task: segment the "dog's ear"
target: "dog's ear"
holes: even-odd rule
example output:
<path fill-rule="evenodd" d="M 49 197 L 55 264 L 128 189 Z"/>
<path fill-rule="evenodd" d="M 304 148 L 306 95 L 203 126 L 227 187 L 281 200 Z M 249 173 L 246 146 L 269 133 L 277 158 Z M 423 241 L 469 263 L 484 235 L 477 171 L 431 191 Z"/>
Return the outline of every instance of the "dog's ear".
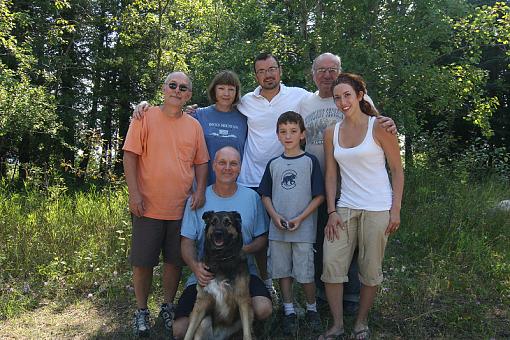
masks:
<path fill-rule="evenodd" d="M 203 213 L 202 218 L 206 224 L 209 224 L 210 220 L 214 213 L 214 211 L 207 211 Z"/>
<path fill-rule="evenodd" d="M 232 214 L 235 220 L 235 226 L 236 224 L 239 228 L 239 232 L 243 231 L 242 230 L 242 220 L 241 216 L 237 211 L 233 211 Z"/>

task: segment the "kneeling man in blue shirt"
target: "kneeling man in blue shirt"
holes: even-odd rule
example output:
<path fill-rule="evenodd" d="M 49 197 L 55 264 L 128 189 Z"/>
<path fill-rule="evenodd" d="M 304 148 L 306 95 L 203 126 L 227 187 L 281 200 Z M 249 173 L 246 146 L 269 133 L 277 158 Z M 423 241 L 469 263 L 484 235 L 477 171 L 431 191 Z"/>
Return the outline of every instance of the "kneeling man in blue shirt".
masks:
<path fill-rule="evenodd" d="M 212 167 L 215 174 L 215 183 L 207 187 L 205 195 L 205 206 L 192 211 L 188 200 L 184 213 L 181 231 L 181 249 L 182 257 L 193 273 L 189 277 L 184 290 L 179 300 L 173 325 L 173 334 L 176 339 L 183 339 L 189 324 L 189 318 L 196 299 L 196 283 L 205 286 L 214 277 L 201 260 L 203 258 L 205 238 L 205 223 L 202 218 L 203 213 L 207 211 L 236 211 L 241 215 L 242 223 L 243 251 L 248 254 L 248 265 L 251 276 L 250 283 L 250 292 L 255 319 L 260 320 L 266 320 L 272 313 L 272 304 L 270 295 L 258 274 L 253 254 L 265 248 L 267 244 L 267 216 L 260 198 L 254 190 L 238 185 L 236 181 L 241 169 L 241 158 L 239 153 L 235 148 L 227 146 L 217 151 Z"/>

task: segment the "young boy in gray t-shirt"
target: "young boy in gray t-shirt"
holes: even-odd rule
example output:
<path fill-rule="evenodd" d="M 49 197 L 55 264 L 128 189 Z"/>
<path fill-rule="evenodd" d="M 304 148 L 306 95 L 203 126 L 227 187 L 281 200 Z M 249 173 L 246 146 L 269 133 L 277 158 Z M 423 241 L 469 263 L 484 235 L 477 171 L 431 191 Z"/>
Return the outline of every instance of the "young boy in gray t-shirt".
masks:
<path fill-rule="evenodd" d="M 258 190 L 262 197 L 262 201 L 271 218 L 269 230 L 269 255 L 270 261 L 269 268 L 273 279 L 279 279 L 285 315 L 283 326 L 284 334 L 289 335 L 294 334 L 297 328 L 297 319 L 293 304 L 292 284 L 294 279 L 303 285 L 307 306 L 306 319 L 314 331 L 321 331 L 320 319 L 315 302 L 314 263 L 313 245 L 316 235 L 316 209 L 324 200 L 324 182 L 319 163 L 316 157 L 303 151 L 300 146 L 305 137 L 305 129 L 303 119 L 299 114 L 292 111 L 287 111 L 278 118 L 276 130 L 278 138 L 284 148 L 284 152 L 281 156 L 271 159 L 267 165 Z"/>

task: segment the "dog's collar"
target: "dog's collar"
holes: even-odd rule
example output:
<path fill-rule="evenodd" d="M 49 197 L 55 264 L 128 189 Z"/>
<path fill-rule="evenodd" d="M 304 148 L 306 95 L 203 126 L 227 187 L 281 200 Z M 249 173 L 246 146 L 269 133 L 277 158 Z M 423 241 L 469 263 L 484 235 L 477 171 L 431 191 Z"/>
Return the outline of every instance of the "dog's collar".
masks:
<path fill-rule="evenodd" d="M 236 257 L 235 254 L 232 254 L 232 255 L 225 257 L 214 257 L 215 260 L 224 261 L 231 260 L 235 258 Z"/>
<path fill-rule="evenodd" d="M 235 258 L 237 256 L 234 254 L 231 255 L 226 257 L 214 257 L 215 262 L 216 261 L 220 261 L 222 262 L 231 260 Z M 214 273 L 214 272 L 215 271 L 211 270 L 211 266 L 208 266 L 207 271 Z"/>

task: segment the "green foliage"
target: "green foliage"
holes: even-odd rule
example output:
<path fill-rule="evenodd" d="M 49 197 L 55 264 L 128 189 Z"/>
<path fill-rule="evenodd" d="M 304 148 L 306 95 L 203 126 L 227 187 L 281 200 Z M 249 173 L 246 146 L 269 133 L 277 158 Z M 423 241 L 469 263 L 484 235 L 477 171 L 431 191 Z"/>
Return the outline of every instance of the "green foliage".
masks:
<path fill-rule="evenodd" d="M 482 51 L 481 47 L 489 45 L 495 45 L 502 49 L 506 50 L 507 55 L 510 55 L 508 48 L 510 44 L 510 6 L 504 2 L 495 2 L 492 6 L 484 5 L 475 9 L 476 10 L 460 20 L 453 22 L 453 27 L 456 31 L 459 39 L 455 41 L 455 47 L 461 49 L 467 50 L 466 57 L 474 64 L 479 62 L 482 58 Z"/>
<path fill-rule="evenodd" d="M 95 294 L 116 287 L 121 283 L 119 277 L 127 271 L 127 257 L 130 240 L 130 226 L 127 208 L 127 194 L 125 190 L 109 191 L 90 191 L 86 193 L 68 193 L 64 186 L 50 186 L 48 193 L 42 193 L 36 188 L 27 187 L 25 192 L 13 193 L 4 185 L 0 192 L 0 241 L 0 266 L 2 270 L 0 277 L 0 319 L 14 314 L 25 308 L 36 306 L 42 299 L 64 298 L 85 296 L 89 293 Z"/>
<path fill-rule="evenodd" d="M 25 135 L 46 134 L 51 136 L 56 135 L 59 129 L 59 123 L 55 114 L 55 109 L 52 97 L 43 86 L 32 86 L 26 76 L 21 79 L 16 79 L 14 74 L 0 65 L 0 137 L 13 146 L 17 146 Z"/>
<path fill-rule="evenodd" d="M 258 52 L 267 51 L 279 56 L 283 66 L 283 81 L 287 84 L 314 88 L 310 75 L 310 63 L 320 52 L 331 51 L 341 55 L 344 70 L 363 74 L 366 78 L 371 96 L 382 113 L 394 118 L 405 137 L 406 159 L 411 167 L 416 154 L 422 157 L 427 147 L 441 143 L 428 138 L 434 134 L 448 144 L 432 151 L 435 160 L 439 150 L 446 151 L 440 157 L 448 159 L 451 153 L 462 154 L 476 137 L 484 138 L 492 147 L 509 147 L 507 104 L 510 29 L 508 4 L 500 2 L 475 8 L 466 0 L 386 1 L 278 1 L 142 0 L 124 2 L 97 0 L 61 1 L 36 3 L 19 0 L 2 2 L 0 6 L 0 46 L 1 96 L 0 134 L 6 136 L 0 144 L 0 175 L 7 176 L 6 163 L 19 161 L 26 170 L 32 166 L 42 168 L 62 166 L 61 171 L 71 171 L 65 180 L 71 186 L 99 177 L 107 178 L 109 173 L 121 174 L 121 146 L 128 127 L 132 105 L 144 99 L 157 103 L 161 100 L 160 85 L 166 74 L 174 70 L 190 72 L 194 82 L 193 102 L 207 105 L 206 88 L 215 73 L 222 69 L 231 69 L 239 73 L 245 93 L 257 86 L 252 71 L 252 59 Z M 19 172 L 20 180 L 27 174 Z M 35 99 L 34 106 L 26 105 Z"/>
<path fill-rule="evenodd" d="M 498 202 L 507 198 L 510 187 L 497 177 L 486 177 L 480 182 L 465 178 L 463 174 L 445 169 L 433 171 L 417 168 L 407 174 L 401 229 L 391 240 L 386 256 L 385 275 L 387 279 L 384 283 L 378 308 L 382 311 L 380 323 L 386 331 L 405 338 L 455 338 L 506 337 L 508 331 L 501 313 L 508 318 L 510 295 L 510 261 L 510 254 L 508 250 L 510 220 L 507 212 L 494 209 Z M 389 321 L 394 327 L 387 328 Z"/>

